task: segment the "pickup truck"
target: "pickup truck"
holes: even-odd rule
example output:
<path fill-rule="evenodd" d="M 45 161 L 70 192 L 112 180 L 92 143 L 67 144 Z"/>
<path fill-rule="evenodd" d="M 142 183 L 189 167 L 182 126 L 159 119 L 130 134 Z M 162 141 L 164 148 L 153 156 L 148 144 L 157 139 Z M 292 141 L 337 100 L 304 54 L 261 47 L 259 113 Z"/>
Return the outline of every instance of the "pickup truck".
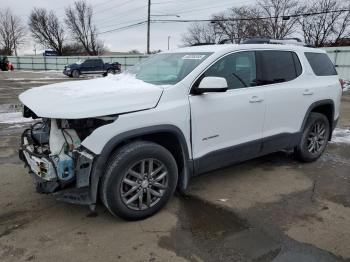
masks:
<path fill-rule="evenodd" d="M 112 74 L 120 73 L 121 71 L 121 64 L 117 62 L 113 63 L 104 63 L 102 59 L 88 59 L 84 60 L 80 60 L 75 63 L 67 65 L 64 67 L 63 74 L 68 75 L 66 76 L 77 78 L 81 75 L 86 74 L 101 74 L 104 76 L 111 73 Z"/>

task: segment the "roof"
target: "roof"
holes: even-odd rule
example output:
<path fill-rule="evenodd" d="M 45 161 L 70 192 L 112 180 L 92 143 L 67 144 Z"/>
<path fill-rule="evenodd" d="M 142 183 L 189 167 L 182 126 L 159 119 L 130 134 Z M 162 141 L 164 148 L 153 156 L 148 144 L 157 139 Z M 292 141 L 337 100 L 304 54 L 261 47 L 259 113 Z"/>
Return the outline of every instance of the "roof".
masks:
<path fill-rule="evenodd" d="M 175 50 L 164 52 L 167 53 L 175 53 L 206 52 L 227 52 L 239 50 L 260 49 L 290 50 L 308 52 L 324 53 L 325 51 L 320 49 L 312 48 L 303 46 L 282 44 L 223 44 L 221 45 L 205 45 L 189 47 L 180 48 Z"/>

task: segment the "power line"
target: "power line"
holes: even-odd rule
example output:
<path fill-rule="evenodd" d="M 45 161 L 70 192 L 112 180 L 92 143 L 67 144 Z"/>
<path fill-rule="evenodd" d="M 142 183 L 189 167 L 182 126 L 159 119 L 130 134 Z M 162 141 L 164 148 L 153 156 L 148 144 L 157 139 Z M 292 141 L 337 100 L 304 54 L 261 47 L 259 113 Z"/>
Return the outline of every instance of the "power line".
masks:
<path fill-rule="evenodd" d="M 150 22 L 157 23 L 180 23 L 199 22 L 214 22 L 235 21 L 243 21 L 262 20 L 271 19 L 282 18 L 287 20 L 290 18 L 292 18 L 304 16 L 313 16 L 317 15 L 333 13 L 346 12 L 350 12 L 350 9 L 343 9 L 339 10 L 327 11 L 318 12 L 302 13 L 289 15 L 277 16 L 262 17 L 248 18 L 242 18 L 222 19 L 169 19 L 153 20 Z"/>
<path fill-rule="evenodd" d="M 147 21 L 144 21 L 140 22 L 129 25 L 122 27 L 116 28 L 109 30 L 97 33 L 96 35 L 99 35 L 108 33 L 112 32 L 125 30 L 128 29 L 142 25 L 147 23 Z"/>
<path fill-rule="evenodd" d="M 124 2 L 123 2 L 119 4 L 111 6 L 112 7 L 103 8 L 105 9 L 98 10 L 95 12 L 92 13 L 96 14 L 103 12 L 108 11 L 109 11 L 115 8 L 119 8 L 132 2 L 137 1 L 135 0 L 129 0 Z"/>
<path fill-rule="evenodd" d="M 95 22 L 100 23 L 102 23 L 99 25 L 102 25 L 114 20 L 116 17 L 115 16 L 119 14 L 125 14 L 118 17 L 117 18 L 126 17 L 124 16 L 129 16 L 130 14 L 131 13 L 137 10 L 142 9 L 148 6 L 146 5 L 142 5 L 144 6 L 129 9 L 119 12 L 113 14 L 114 17 L 111 17 L 106 19 L 98 20 L 99 19 L 94 20 Z"/>

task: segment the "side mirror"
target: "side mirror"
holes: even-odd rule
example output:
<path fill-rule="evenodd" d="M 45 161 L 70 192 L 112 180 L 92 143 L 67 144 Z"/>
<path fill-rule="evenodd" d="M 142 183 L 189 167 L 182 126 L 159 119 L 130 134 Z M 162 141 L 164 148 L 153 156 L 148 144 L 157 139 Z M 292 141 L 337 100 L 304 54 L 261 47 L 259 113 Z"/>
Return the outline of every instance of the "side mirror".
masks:
<path fill-rule="evenodd" d="M 226 79 L 222 77 L 206 77 L 202 79 L 196 91 L 199 93 L 214 92 L 226 92 L 228 88 L 228 85 Z"/>

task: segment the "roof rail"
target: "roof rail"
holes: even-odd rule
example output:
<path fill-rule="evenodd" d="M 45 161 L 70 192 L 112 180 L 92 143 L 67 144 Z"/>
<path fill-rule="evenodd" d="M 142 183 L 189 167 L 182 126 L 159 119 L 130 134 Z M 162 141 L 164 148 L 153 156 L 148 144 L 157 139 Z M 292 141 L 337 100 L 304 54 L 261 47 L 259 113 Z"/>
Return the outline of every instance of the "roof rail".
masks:
<path fill-rule="evenodd" d="M 215 45 L 215 43 L 196 43 L 191 45 L 192 47 L 197 46 L 210 45 Z"/>
<path fill-rule="evenodd" d="M 303 46 L 307 46 L 301 39 L 297 38 L 290 38 L 278 39 L 274 39 L 266 37 L 261 37 L 263 38 L 257 37 L 253 37 L 255 38 L 250 38 L 242 42 L 242 44 L 282 44 L 280 45 L 286 44 Z"/>

